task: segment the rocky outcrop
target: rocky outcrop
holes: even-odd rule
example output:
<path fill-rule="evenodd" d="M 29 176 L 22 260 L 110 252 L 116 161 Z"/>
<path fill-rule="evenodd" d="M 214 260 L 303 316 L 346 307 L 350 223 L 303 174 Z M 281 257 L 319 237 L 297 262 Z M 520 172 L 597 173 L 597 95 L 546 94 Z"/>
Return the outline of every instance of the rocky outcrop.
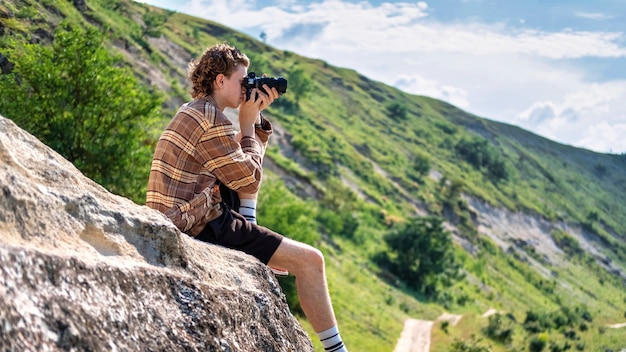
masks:
<path fill-rule="evenodd" d="M 0 350 L 69 351 L 312 351 L 310 340 L 289 310 L 281 290 L 271 271 L 255 259 L 242 253 L 199 242 L 181 233 L 160 213 L 110 193 L 83 175 L 70 163 L 7 119 L 0 117 Z"/>

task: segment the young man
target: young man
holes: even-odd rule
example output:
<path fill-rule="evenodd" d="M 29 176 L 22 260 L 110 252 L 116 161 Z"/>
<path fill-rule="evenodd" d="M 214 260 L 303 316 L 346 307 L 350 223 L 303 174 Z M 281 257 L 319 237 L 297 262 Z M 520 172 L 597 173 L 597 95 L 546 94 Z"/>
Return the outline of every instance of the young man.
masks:
<path fill-rule="evenodd" d="M 261 182 L 264 147 L 272 131 L 271 123 L 260 113 L 278 97 L 276 89 L 262 86 L 267 93 L 255 88 L 250 96 L 259 98 L 246 100 L 245 89 L 242 85 L 250 60 L 233 46 L 218 44 L 207 49 L 200 59 L 189 63 L 188 73 L 192 86 L 192 100 L 181 107 L 161 136 L 157 144 L 150 172 L 146 205 L 165 213 L 181 231 L 199 240 L 239 250 L 254 256 L 271 267 L 281 268 L 295 275 L 299 299 L 304 312 L 327 351 L 340 352 L 346 351 L 339 333 L 326 282 L 324 258 L 320 251 L 306 244 L 295 241 L 245 220 L 243 216 L 222 202 L 219 187 L 220 183 L 241 194 L 255 195 Z M 239 109 L 240 135 L 236 137 L 232 124 L 222 112 L 226 107 Z"/>

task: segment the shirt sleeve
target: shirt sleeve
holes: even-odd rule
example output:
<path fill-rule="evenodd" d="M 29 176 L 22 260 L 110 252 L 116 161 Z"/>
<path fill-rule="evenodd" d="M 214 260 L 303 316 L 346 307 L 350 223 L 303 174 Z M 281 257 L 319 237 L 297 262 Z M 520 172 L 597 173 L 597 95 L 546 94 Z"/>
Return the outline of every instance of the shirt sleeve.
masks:
<path fill-rule="evenodd" d="M 262 114 L 261 115 L 261 124 L 259 125 L 255 125 L 255 132 L 256 134 L 259 138 L 264 149 L 267 147 L 268 141 L 270 136 L 273 132 L 272 125 L 270 121 Z"/>
<path fill-rule="evenodd" d="M 214 114 L 214 123 L 209 125 L 203 132 L 195 149 L 195 158 L 211 173 L 220 181 L 232 190 L 248 193 L 254 193 L 258 191 L 262 176 L 262 145 L 252 137 L 244 136 L 239 143 L 234 139 L 235 133 L 232 123 L 219 111 L 215 109 L 210 113 Z"/>

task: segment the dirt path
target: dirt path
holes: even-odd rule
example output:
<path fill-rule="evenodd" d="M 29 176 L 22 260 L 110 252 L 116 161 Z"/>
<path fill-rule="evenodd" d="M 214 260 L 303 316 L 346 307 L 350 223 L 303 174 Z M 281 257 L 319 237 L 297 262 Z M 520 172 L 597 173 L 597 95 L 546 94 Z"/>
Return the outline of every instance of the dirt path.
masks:
<path fill-rule="evenodd" d="M 497 313 L 498 313 L 498 311 L 492 308 L 491 308 L 482 315 L 483 318 L 486 318 Z"/>
<path fill-rule="evenodd" d="M 455 326 L 461 320 L 462 316 L 463 315 L 459 315 L 447 313 L 443 313 L 442 315 L 438 317 L 436 321 L 448 321 L 450 325 L 451 326 Z"/>
<path fill-rule="evenodd" d="M 431 340 L 431 332 L 434 322 L 430 321 L 411 319 L 407 319 L 405 322 L 403 331 L 394 352 L 429 352 Z M 447 313 L 443 313 L 436 321 L 448 321 L 453 326 L 457 324 L 462 317 L 461 315 L 456 315 Z"/>
<path fill-rule="evenodd" d="M 431 329 L 434 323 L 433 321 L 429 321 L 412 319 L 405 320 L 405 322 L 403 331 L 394 352 L 428 352 L 430 348 Z"/>
<path fill-rule="evenodd" d="M 434 321 L 429 321 L 413 319 L 407 319 L 405 322 L 403 331 L 394 351 L 395 352 L 429 352 L 431 341 L 431 333 Z M 448 321 L 451 326 L 455 326 L 461 319 L 462 315 L 444 313 L 436 319 L 437 322 L 442 321 Z M 494 309 L 490 309 L 481 316 L 485 318 L 497 313 L 499 312 Z M 626 327 L 626 323 L 620 323 L 607 326 L 611 328 L 617 329 Z"/>

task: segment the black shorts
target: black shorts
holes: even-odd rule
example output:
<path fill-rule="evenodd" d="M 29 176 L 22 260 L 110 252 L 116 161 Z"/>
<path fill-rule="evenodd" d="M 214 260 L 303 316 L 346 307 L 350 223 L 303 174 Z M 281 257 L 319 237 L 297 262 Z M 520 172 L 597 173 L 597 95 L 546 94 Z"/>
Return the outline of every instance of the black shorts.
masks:
<path fill-rule="evenodd" d="M 223 214 L 219 217 L 209 222 L 202 231 L 195 238 L 201 241 L 219 245 L 232 249 L 240 250 L 259 259 L 262 263 L 267 264 L 274 253 L 282 241 L 283 236 L 264 227 L 253 224 L 245 220 L 243 216 L 226 205 L 222 203 L 223 210 Z"/>

